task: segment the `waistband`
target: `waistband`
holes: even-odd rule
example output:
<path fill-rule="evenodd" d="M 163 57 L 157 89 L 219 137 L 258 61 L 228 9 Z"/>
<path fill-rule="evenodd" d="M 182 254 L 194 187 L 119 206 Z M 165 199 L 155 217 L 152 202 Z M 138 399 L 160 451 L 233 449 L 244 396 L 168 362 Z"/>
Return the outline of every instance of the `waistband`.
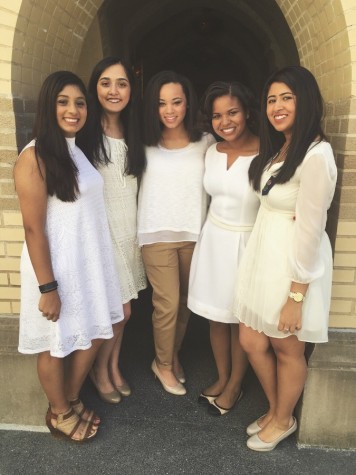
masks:
<path fill-rule="evenodd" d="M 281 215 L 281 216 L 290 217 L 294 217 L 295 215 L 295 210 L 286 210 L 273 208 L 266 203 L 266 201 L 262 200 L 261 199 L 261 204 L 260 209 L 263 210 Z"/>
<path fill-rule="evenodd" d="M 238 232 L 248 232 L 252 231 L 253 225 L 234 225 L 225 221 L 223 221 L 215 216 L 209 211 L 208 215 L 208 219 L 214 224 L 219 227 L 228 230 Z"/>

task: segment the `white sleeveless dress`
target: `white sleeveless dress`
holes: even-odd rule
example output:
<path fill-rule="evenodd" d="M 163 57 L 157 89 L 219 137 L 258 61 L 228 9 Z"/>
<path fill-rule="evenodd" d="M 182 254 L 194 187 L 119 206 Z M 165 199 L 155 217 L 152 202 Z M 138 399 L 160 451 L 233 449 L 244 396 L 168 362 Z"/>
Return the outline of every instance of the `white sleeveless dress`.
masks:
<path fill-rule="evenodd" d="M 234 313 L 237 319 L 253 329 L 275 338 L 284 338 L 291 335 L 278 330 L 280 311 L 287 300 L 292 281 L 309 284 L 305 300 L 302 305 L 302 328 L 294 333 L 300 341 L 316 343 L 328 341 L 328 322 L 331 296 L 332 274 L 332 255 L 330 242 L 325 230 L 327 215 L 335 190 L 337 173 L 333 152 L 329 143 L 321 142 L 310 147 L 303 161 L 293 176 L 287 183 L 274 185 L 266 196 L 259 194 L 261 203 L 256 222 L 239 269 L 235 294 Z M 276 164 L 265 170 L 261 179 L 262 190 L 270 177 L 282 165 Z"/>
<path fill-rule="evenodd" d="M 58 322 L 48 321 L 38 309 L 40 295 L 37 279 L 31 263 L 26 243 L 24 244 L 21 260 L 21 301 L 19 347 L 21 353 L 37 353 L 49 351 L 52 356 L 63 357 L 76 350 L 90 348 L 92 339 L 102 338 L 107 339 L 113 337 L 112 324 L 123 320 L 123 311 L 118 278 L 114 263 L 113 252 L 103 198 L 103 181 L 99 173 L 90 163 L 80 149 L 76 147 L 74 139 L 66 139 L 73 159 L 78 169 L 79 196 L 75 202 L 64 202 L 53 196 L 48 198 L 46 231 L 48 236 L 52 265 L 55 278 L 58 282 L 58 291 L 62 305 Z M 34 146 L 34 140 L 27 147 Z"/>
<path fill-rule="evenodd" d="M 136 177 L 125 174 L 125 165 L 127 149 L 124 139 L 117 139 L 104 136 L 104 142 L 110 162 L 108 165 L 102 165 L 99 170 L 104 180 L 104 197 L 110 232 L 114 250 L 115 261 L 119 275 L 121 296 L 124 304 L 138 297 L 138 292 L 147 286 L 146 276 L 141 253 L 141 249 L 138 245 L 137 234 L 137 196 L 138 186 Z"/>
<path fill-rule="evenodd" d="M 214 321 L 225 323 L 238 323 L 232 312 L 234 290 L 238 267 L 255 221 L 259 205 L 259 199 L 249 184 L 248 171 L 251 162 L 254 156 L 241 156 L 227 169 L 227 154 L 217 151 L 217 145 L 213 144 L 207 151 L 205 162 L 204 188 L 211 197 L 209 212 L 193 254 L 190 275 L 188 301 L 188 306 L 194 313 Z"/>

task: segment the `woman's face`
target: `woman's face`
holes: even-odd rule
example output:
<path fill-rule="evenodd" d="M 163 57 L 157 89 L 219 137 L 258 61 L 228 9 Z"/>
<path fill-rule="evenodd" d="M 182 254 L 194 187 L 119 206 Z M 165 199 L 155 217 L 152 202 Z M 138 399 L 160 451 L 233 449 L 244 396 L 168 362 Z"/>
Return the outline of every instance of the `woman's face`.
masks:
<path fill-rule="evenodd" d="M 114 64 L 103 71 L 103 72 L 99 78 L 97 85 L 97 94 L 99 102 L 106 113 L 119 114 L 127 105 L 130 99 L 131 91 L 131 87 L 124 68 L 121 64 Z"/>
<path fill-rule="evenodd" d="M 286 84 L 281 82 L 276 82 L 271 84 L 267 96 L 267 100 L 266 111 L 268 119 L 273 127 L 278 131 L 283 133 L 287 137 L 291 136 L 296 115 L 296 96 Z"/>
<path fill-rule="evenodd" d="M 75 85 L 68 85 L 57 95 L 56 106 L 56 114 L 57 122 L 65 137 L 70 138 L 75 137 L 76 133 L 84 126 L 87 116 L 87 106 L 85 97 L 79 87 Z"/>
<path fill-rule="evenodd" d="M 187 100 L 181 84 L 177 83 L 168 83 L 161 86 L 159 97 L 159 117 L 161 122 L 165 128 L 172 129 L 180 127 L 184 127 L 184 120 L 187 108 Z"/>
<path fill-rule="evenodd" d="M 217 98 L 214 100 L 212 110 L 212 126 L 215 133 L 224 140 L 228 142 L 236 140 L 246 132 L 246 114 L 238 98 L 234 96 L 226 95 Z"/>

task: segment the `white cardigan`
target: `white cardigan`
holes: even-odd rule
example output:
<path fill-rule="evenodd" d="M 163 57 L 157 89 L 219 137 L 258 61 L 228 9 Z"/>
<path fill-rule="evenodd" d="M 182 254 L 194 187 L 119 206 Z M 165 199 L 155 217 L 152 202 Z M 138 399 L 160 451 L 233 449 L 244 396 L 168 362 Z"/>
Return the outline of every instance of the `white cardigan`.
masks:
<path fill-rule="evenodd" d="M 167 149 L 159 145 L 146 147 L 147 166 L 141 182 L 138 203 L 138 240 L 140 245 L 163 242 L 197 241 L 206 216 L 208 200 L 206 193 L 203 187 L 204 163 L 205 154 L 209 146 L 215 141 L 212 135 L 204 134 L 201 140 L 179 149 Z"/>

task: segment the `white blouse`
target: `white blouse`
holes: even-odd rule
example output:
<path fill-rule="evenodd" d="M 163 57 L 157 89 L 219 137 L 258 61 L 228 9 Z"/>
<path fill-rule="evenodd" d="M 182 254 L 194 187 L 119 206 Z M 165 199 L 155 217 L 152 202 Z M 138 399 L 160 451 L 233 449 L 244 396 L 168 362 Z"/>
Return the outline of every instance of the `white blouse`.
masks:
<path fill-rule="evenodd" d="M 206 151 L 215 140 L 211 134 L 204 134 L 200 141 L 192 143 L 180 149 L 167 149 L 161 146 L 154 146 L 146 147 L 147 166 L 141 182 L 138 203 L 138 239 L 140 245 L 163 242 L 197 241 L 206 216 L 208 199 L 203 186 L 204 164 L 204 159 Z"/>
<path fill-rule="evenodd" d="M 330 144 L 326 142 L 319 142 L 311 145 L 303 161 L 287 184 L 273 186 L 267 195 L 260 195 L 261 205 L 264 207 L 279 213 L 291 213 L 295 222 L 293 240 L 288 247 L 289 251 L 288 255 L 291 280 L 300 283 L 309 283 L 321 276 L 324 271 L 323 265 L 319 255 L 320 249 L 320 242 L 325 231 L 328 210 L 332 200 L 335 188 L 337 176 L 337 170 L 333 153 Z M 264 171 L 261 180 L 261 188 L 263 188 L 269 177 L 275 173 L 282 164 L 277 163 Z"/>

